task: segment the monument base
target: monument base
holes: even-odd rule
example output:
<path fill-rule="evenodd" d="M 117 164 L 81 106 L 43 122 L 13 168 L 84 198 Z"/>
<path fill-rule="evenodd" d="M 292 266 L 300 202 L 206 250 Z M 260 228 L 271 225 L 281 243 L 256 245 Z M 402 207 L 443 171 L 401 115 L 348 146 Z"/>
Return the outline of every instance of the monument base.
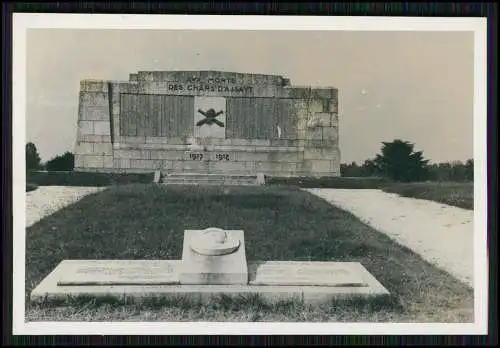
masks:
<path fill-rule="evenodd" d="M 179 273 L 180 284 L 185 285 L 233 285 L 237 284 L 244 285 L 248 284 L 248 272 L 245 249 L 244 238 L 244 231 L 240 230 L 226 230 L 225 232 L 240 243 L 236 251 L 226 255 L 201 255 L 194 251 L 190 246 L 195 239 L 204 231 L 200 230 L 186 230 L 184 234 L 184 239 L 182 261 Z"/>
<path fill-rule="evenodd" d="M 149 298 L 168 298 L 172 299 L 186 297 L 195 301 L 208 301 L 215 296 L 225 295 L 236 298 L 259 295 L 267 301 L 289 300 L 294 299 L 307 304 L 324 304 L 336 299 L 349 299 L 354 297 L 371 298 L 390 295 L 388 291 L 358 262 L 306 262 L 284 261 L 264 261 L 248 262 L 248 284 L 230 285 L 181 285 L 179 277 L 182 260 L 64 260 L 31 292 L 31 300 L 38 302 L 57 300 L 66 300 L 79 297 L 110 297 L 120 300 L 132 299 L 139 302 Z"/>

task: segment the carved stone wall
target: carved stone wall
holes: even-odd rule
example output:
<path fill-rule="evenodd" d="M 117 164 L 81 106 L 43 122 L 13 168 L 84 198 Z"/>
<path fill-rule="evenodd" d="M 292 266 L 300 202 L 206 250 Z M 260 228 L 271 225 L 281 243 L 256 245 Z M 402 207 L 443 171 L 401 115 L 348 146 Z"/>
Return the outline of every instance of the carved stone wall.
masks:
<path fill-rule="evenodd" d="M 338 143 L 338 94 L 335 88 L 292 87 L 289 80 L 279 76 L 235 73 L 212 71 L 155 71 L 131 74 L 128 82 L 81 80 L 77 141 L 75 152 L 75 171 L 148 172 L 158 169 L 169 171 L 209 173 L 246 174 L 262 172 L 271 176 L 340 176 L 340 153 Z"/>

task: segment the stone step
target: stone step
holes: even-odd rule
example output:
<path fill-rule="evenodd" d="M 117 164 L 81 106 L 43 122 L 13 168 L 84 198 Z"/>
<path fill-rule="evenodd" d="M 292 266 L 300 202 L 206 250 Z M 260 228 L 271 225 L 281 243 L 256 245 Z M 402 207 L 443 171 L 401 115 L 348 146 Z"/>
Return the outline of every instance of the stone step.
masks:
<path fill-rule="evenodd" d="M 252 182 L 256 181 L 256 178 L 191 178 L 171 177 L 167 177 L 162 180 L 162 182 L 168 182 L 166 181 L 175 182 L 183 181 L 186 182 Z"/>
<path fill-rule="evenodd" d="M 238 186 L 259 185 L 258 181 L 256 176 L 244 175 L 231 175 L 209 174 L 195 174 L 187 173 L 183 174 L 179 173 L 180 174 L 172 174 L 164 176 L 163 177 L 160 182 L 163 184 L 174 184 L 197 185 L 233 185 Z"/>
<path fill-rule="evenodd" d="M 257 186 L 256 184 L 250 183 L 239 183 L 225 182 L 221 183 L 209 182 L 202 183 L 194 182 L 165 182 L 167 183 L 162 183 L 162 185 L 182 185 L 203 186 Z"/>
<path fill-rule="evenodd" d="M 222 183 L 207 183 L 187 182 L 168 182 L 166 183 L 162 183 L 162 185 L 181 185 L 202 186 L 256 186 L 256 184 L 248 183 L 226 183 L 228 182 Z"/>

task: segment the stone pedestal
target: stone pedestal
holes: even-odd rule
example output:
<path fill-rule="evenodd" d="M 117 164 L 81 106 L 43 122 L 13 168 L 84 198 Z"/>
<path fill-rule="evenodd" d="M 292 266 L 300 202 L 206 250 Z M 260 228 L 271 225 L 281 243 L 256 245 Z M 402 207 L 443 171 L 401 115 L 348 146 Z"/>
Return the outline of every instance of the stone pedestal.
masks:
<path fill-rule="evenodd" d="M 179 280 L 181 285 L 244 285 L 248 284 L 248 272 L 244 241 L 244 232 L 241 230 L 227 230 L 223 231 L 231 241 L 235 241 L 238 246 L 233 250 L 228 249 L 226 253 L 217 253 L 210 255 L 210 247 L 207 242 L 206 249 L 197 251 L 193 250 L 196 245 L 203 246 L 203 242 L 199 240 L 203 238 L 203 233 L 207 230 L 186 230 L 184 234 L 184 241 L 181 268 L 179 275 Z"/>

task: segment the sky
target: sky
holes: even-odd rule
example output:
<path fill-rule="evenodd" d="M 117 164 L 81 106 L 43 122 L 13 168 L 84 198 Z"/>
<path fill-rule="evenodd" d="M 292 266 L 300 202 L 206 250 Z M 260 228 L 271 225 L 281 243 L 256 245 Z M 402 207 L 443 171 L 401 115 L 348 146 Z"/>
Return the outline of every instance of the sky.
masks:
<path fill-rule="evenodd" d="M 26 53 L 27 101 L 26 113 L 27 141 L 35 142 L 43 162 L 55 156 L 75 149 L 79 85 L 81 79 L 128 80 L 129 74 L 139 71 L 172 70 L 217 70 L 247 73 L 277 74 L 289 78 L 292 85 L 332 86 L 339 89 L 339 138 L 342 163 L 362 162 L 379 154 L 382 142 L 401 139 L 415 143 L 415 150 L 423 151 L 424 157 L 435 163 L 459 160 L 464 161 L 473 157 L 473 97 L 474 75 L 474 32 L 390 31 L 287 31 L 172 30 L 49 29 L 28 29 Z"/>

